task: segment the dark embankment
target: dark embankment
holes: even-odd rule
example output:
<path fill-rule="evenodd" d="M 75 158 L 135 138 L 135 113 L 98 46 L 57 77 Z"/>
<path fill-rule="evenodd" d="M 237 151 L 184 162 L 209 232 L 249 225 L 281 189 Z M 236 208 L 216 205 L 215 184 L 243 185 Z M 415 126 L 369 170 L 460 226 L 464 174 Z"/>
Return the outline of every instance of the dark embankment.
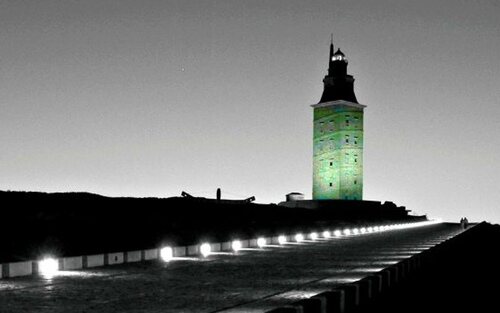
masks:
<path fill-rule="evenodd" d="M 453 238 L 441 246 L 439 254 L 433 257 L 417 275 L 413 275 L 407 280 L 374 302 L 358 312 L 499 312 L 498 296 L 500 276 L 500 255 L 499 251 L 500 243 L 500 226 L 488 224 L 484 222 Z"/>
<path fill-rule="evenodd" d="M 426 217 L 409 217 L 404 209 L 391 203 L 352 201 L 337 201 L 323 208 L 312 210 L 301 208 L 290 208 L 269 204 L 235 203 L 195 198 L 114 198 L 86 193 L 66 193 L 8 192 L 0 191 L 1 220 L 0 235 L 0 262 L 34 259 L 46 254 L 64 256 L 151 248 L 161 244 L 180 245 L 198 243 L 203 240 L 225 241 L 234 238 L 244 238 L 253 237 L 258 234 L 271 235 L 284 231 L 298 230 L 305 231 L 319 226 L 337 224 L 373 223 L 387 221 L 422 220 Z"/>

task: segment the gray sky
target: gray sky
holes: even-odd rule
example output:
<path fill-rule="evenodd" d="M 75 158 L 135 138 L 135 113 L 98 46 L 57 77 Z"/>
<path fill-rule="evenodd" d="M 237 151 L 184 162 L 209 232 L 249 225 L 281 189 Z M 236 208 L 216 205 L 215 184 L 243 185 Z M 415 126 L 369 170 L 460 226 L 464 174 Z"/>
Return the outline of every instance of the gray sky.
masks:
<path fill-rule="evenodd" d="M 414 211 L 457 222 L 461 216 L 500 223 L 500 61 L 500 1 L 488 1 L 182 1 L 70 0 L 17 1 L 0 0 L 0 190 L 87 191 L 112 196 L 177 196 L 184 190 L 196 195 L 214 197 L 216 188 L 221 186 L 224 197 L 239 198 L 255 195 L 258 202 L 280 202 L 289 191 L 300 191 L 311 197 L 312 171 L 312 109 L 308 106 L 319 101 L 327 68 L 330 34 L 350 60 L 348 72 L 356 77 L 355 90 L 359 102 L 365 104 L 364 199 L 391 200 Z"/>

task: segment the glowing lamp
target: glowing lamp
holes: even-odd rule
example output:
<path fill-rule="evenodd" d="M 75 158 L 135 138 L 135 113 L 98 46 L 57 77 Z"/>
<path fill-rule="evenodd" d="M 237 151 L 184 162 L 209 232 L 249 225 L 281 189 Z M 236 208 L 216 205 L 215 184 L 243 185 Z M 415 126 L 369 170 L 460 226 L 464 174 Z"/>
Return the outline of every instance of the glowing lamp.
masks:
<path fill-rule="evenodd" d="M 309 236 L 311 240 L 317 240 L 318 238 L 318 234 L 315 232 L 311 232 Z"/>
<path fill-rule="evenodd" d="M 237 251 L 241 250 L 242 246 L 241 241 L 237 240 L 233 240 L 231 245 L 232 249 L 235 252 L 239 252 Z"/>
<path fill-rule="evenodd" d="M 324 231 L 322 234 L 323 238 L 330 238 L 331 235 L 329 231 Z"/>
<path fill-rule="evenodd" d="M 167 246 L 160 249 L 160 258 L 165 262 L 170 262 L 173 258 L 173 250 L 172 248 Z"/>
<path fill-rule="evenodd" d="M 351 230 L 346 228 L 346 229 L 343 230 L 344 235 L 350 235 L 351 234 Z"/>
<path fill-rule="evenodd" d="M 204 258 L 210 255 L 211 251 L 211 247 L 209 243 L 202 243 L 200 247 L 200 252 Z"/>
<path fill-rule="evenodd" d="M 341 231 L 340 230 L 336 230 L 335 229 L 334 234 L 336 237 L 340 237 L 341 235 Z"/>
<path fill-rule="evenodd" d="M 57 260 L 53 258 L 46 258 L 40 261 L 39 260 L 38 266 L 40 274 L 44 276 L 49 277 L 54 276 L 59 270 L 59 264 Z"/>
<path fill-rule="evenodd" d="M 359 232 L 358 228 L 355 228 L 352 230 L 353 234 L 358 234 Z"/>
<path fill-rule="evenodd" d="M 366 232 L 366 228 L 364 227 L 363 226 L 360 230 L 361 234 L 367 233 Z"/>
<path fill-rule="evenodd" d="M 304 236 L 300 233 L 299 233 L 295 235 L 295 241 L 298 242 L 302 242 L 304 240 Z"/>
<path fill-rule="evenodd" d="M 278 243 L 281 245 L 285 244 L 287 241 L 286 237 L 284 235 L 280 235 L 278 238 Z"/>
<path fill-rule="evenodd" d="M 259 248 L 263 248 L 266 244 L 266 239 L 262 237 L 261 237 L 257 239 L 257 245 Z"/>

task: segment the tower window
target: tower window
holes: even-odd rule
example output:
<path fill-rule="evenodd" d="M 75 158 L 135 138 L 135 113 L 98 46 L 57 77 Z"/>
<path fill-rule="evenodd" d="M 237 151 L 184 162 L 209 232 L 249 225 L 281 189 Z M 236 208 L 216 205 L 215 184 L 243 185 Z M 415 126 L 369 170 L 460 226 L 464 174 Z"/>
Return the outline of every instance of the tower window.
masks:
<path fill-rule="evenodd" d="M 357 180 L 354 180 L 354 184 L 357 184 Z"/>
<path fill-rule="evenodd" d="M 333 185 L 332 181 L 331 183 L 330 181 L 329 186 L 332 187 Z"/>
<path fill-rule="evenodd" d="M 333 166 L 333 162 L 330 161 L 329 164 L 331 166 Z"/>
<path fill-rule="evenodd" d="M 354 144 L 357 144 L 357 139 L 359 138 L 355 136 L 354 139 Z"/>
<path fill-rule="evenodd" d="M 349 143 L 349 137 L 347 134 L 345 137 L 345 143 Z"/>

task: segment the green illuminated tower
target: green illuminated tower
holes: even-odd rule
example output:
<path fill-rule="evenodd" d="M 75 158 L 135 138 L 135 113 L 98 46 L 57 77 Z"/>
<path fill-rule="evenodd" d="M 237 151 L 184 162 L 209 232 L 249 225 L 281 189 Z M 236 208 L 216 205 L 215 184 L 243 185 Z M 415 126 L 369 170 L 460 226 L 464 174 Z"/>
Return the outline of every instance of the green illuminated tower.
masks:
<path fill-rule="evenodd" d="M 328 74 L 324 78 L 324 90 L 320 102 L 313 105 L 314 111 L 313 158 L 313 200 L 335 199 L 362 200 L 363 172 L 363 111 L 366 106 L 358 103 L 354 91 L 354 77 L 347 74 L 347 60 L 344 54 L 339 49 L 334 53 L 333 41 L 330 46 Z"/>

